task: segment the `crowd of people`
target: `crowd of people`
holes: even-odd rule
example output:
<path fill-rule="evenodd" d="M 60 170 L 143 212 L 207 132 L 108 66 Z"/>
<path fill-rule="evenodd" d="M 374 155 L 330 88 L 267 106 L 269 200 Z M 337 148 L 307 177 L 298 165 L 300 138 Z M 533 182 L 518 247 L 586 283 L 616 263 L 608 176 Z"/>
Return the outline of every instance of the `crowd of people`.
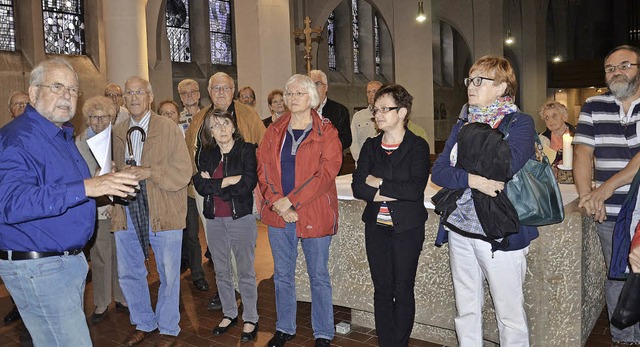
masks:
<path fill-rule="evenodd" d="M 352 184 L 353 196 L 366 202 L 362 216 L 364 241 L 374 292 L 374 319 L 380 347 L 408 346 L 416 309 L 414 290 L 428 215 L 423 196 L 429 178 L 444 190 L 435 207 L 442 212 L 435 245 L 447 244 L 457 313 L 453 323 L 460 346 L 483 345 L 484 282 L 488 282 L 502 346 L 528 346 L 530 335 L 523 290 L 530 244 L 539 236 L 537 227 L 518 224 L 510 208 L 488 208 L 486 202 L 505 197 L 506 182 L 535 157 L 535 120 L 516 106 L 517 79 L 510 62 L 499 56 L 486 56 L 475 61 L 464 80 L 468 98 L 438 158 L 431 164 L 426 132 L 410 120 L 414 97 L 401 85 L 370 81 L 366 87 L 367 106 L 350 117 L 348 108 L 328 98 L 328 76 L 320 70 L 290 76 L 283 88 L 270 91 L 266 101 L 271 114 L 262 119 L 255 110 L 256 92 L 248 86 L 235 91 L 236 81 L 223 71 L 211 75 L 206 89 L 212 105 L 201 106 L 200 86 L 194 79 L 184 79 L 177 87 L 181 105 L 172 100 L 161 101 L 153 111 L 154 93 L 150 81 L 134 75 L 121 86 L 108 83 L 103 95 L 86 97 L 81 111 L 86 129 L 76 134 L 71 123 L 81 91 L 77 74 L 67 60 L 56 58 L 41 62 L 31 73 L 28 91 L 11 93 L 8 108 L 13 120 L 0 129 L 0 275 L 15 304 L 4 323 L 22 319 L 35 346 L 92 346 L 82 301 L 89 266 L 84 250 L 90 255 L 95 309 L 87 321 L 99 325 L 112 309 L 127 312 L 134 327 L 123 343 L 128 346 L 138 345 L 158 330 L 157 346 L 173 346 L 180 332 L 180 275 L 189 269 L 194 289 L 207 292 L 211 287 L 205 277 L 199 231 L 202 227 L 215 272 L 215 288 L 207 309 L 222 310 L 223 317 L 211 334 L 223 335 L 242 318 L 241 341 L 254 341 L 260 328 L 255 264 L 258 216 L 266 227 L 274 264 L 276 325 L 268 347 L 280 347 L 296 337 L 296 294 L 295 275 L 299 244 L 304 254 L 311 295 L 311 324 L 316 347 L 330 346 L 335 334 L 329 254 L 333 235 L 338 232 L 338 201 L 335 179 L 344 168 L 344 154 L 350 152 L 355 161 Z M 579 204 L 595 221 L 607 267 L 617 257 L 628 258 L 631 271 L 640 271 L 640 246 L 625 254 L 612 253 L 613 228 L 630 183 L 640 168 L 640 137 L 637 131 L 640 120 L 640 48 L 620 45 L 605 57 L 604 72 L 609 92 L 586 99 L 576 127 L 569 123 L 567 107 L 554 100 L 541 106 L 539 114 L 547 129 L 539 137 L 552 151 L 562 150 L 564 134 L 574 136 L 573 174 L 580 199 Z M 111 129 L 112 169 L 104 173 L 90 146 L 91 138 Z M 618 346 L 640 344 L 640 324 L 622 330 L 611 325 L 612 342 Z M 157 304 L 153 308 L 147 277 L 151 247 L 160 279 Z M 613 313 L 624 281 L 606 279 L 605 292 L 609 316 Z M 505 234 L 497 240 L 491 228 L 498 220 Z"/>

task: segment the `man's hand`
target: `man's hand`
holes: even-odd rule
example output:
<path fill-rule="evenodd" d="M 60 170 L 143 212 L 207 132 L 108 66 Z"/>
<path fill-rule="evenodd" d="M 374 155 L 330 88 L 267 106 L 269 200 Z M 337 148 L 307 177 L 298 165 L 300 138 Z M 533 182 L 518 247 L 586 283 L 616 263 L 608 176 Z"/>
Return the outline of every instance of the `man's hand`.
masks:
<path fill-rule="evenodd" d="M 297 222 L 298 218 L 298 215 L 296 211 L 291 208 L 287 210 L 281 215 L 281 216 L 286 223 L 290 223 Z"/>
<path fill-rule="evenodd" d="M 111 173 L 84 180 L 85 191 L 86 197 L 98 197 L 108 195 L 118 196 L 124 198 L 128 197 L 128 193 L 134 193 L 135 191 L 134 187 L 138 185 L 138 181 L 134 174 L 122 172 Z"/>
<path fill-rule="evenodd" d="M 151 175 L 151 167 L 125 165 L 120 172 L 129 173 L 133 174 L 134 175 L 136 180 L 140 181 L 148 179 Z"/>
<path fill-rule="evenodd" d="M 470 188 L 476 189 L 481 192 L 492 197 L 496 197 L 498 193 L 504 190 L 504 182 L 497 181 L 488 179 L 481 176 L 472 174 L 468 174 L 468 184 Z"/>
<path fill-rule="evenodd" d="M 586 209 L 587 214 L 593 215 L 595 221 L 602 222 L 606 219 L 605 200 L 611 197 L 614 193 L 615 189 L 605 182 L 600 186 L 589 193 L 581 197 L 578 206 Z"/>
<path fill-rule="evenodd" d="M 292 207 L 292 203 L 290 201 L 287 197 L 283 197 L 276 201 L 273 205 L 272 209 L 281 216 L 288 210 Z"/>

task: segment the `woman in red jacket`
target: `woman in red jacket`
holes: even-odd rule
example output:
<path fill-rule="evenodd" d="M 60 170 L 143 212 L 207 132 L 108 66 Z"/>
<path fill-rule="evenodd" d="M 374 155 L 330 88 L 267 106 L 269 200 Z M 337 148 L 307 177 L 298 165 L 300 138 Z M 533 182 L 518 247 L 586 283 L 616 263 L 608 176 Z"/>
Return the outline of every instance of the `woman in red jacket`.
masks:
<path fill-rule="evenodd" d="M 290 111 L 269 126 L 258 150 L 258 172 L 259 186 L 264 198 L 261 205 L 262 222 L 268 226 L 269 239 L 274 260 L 274 276 L 277 318 L 275 335 L 269 342 L 268 346 L 280 347 L 296 336 L 296 308 L 295 275 L 298 241 L 301 243 L 307 265 L 312 297 L 312 323 L 316 346 L 329 346 L 334 334 L 331 284 L 328 269 L 329 248 L 332 237 L 337 231 L 338 211 L 335 181 L 342 162 L 342 150 L 337 131 L 328 119 L 321 118 L 314 109 L 320 102 L 314 83 L 308 76 L 295 74 L 285 84 L 285 103 Z"/>

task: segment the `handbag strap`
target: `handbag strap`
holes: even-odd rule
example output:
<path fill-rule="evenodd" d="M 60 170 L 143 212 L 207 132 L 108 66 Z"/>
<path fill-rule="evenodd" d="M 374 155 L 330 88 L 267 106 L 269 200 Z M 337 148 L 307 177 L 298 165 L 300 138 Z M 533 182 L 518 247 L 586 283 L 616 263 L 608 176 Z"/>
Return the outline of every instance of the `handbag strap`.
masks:
<path fill-rule="evenodd" d="M 544 163 L 550 166 L 550 162 L 544 151 L 541 141 L 537 132 L 534 132 L 534 137 L 535 145 L 534 143 L 536 154 L 536 160 Z M 503 132 L 505 141 L 508 138 L 511 125 L 515 123 L 518 118 L 517 114 L 512 117 L 510 121 L 506 124 L 504 132 Z"/>

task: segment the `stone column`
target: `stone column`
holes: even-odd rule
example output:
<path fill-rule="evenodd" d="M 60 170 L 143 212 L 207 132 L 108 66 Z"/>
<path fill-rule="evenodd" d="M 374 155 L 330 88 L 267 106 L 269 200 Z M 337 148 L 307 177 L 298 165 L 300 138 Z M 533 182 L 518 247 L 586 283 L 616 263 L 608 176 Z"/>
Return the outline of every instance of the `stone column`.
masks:
<path fill-rule="evenodd" d="M 241 88 L 248 85 L 256 91 L 256 110 L 261 117 L 265 118 L 270 115 L 266 100 L 269 92 L 274 89 L 283 89 L 286 81 L 294 72 L 292 27 L 288 0 L 244 0 L 234 2 L 236 57 L 238 77 L 237 86 Z"/>
<path fill-rule="evenodd" d="M 106 77 L 108 83 L 116 83 L 122 86 L 127 78 L 134 75 L 149 79 L 146 18 L 146 10 L 147 0 L 109 0 L 103 2 L 103 17 L 106 54 Z"/>

